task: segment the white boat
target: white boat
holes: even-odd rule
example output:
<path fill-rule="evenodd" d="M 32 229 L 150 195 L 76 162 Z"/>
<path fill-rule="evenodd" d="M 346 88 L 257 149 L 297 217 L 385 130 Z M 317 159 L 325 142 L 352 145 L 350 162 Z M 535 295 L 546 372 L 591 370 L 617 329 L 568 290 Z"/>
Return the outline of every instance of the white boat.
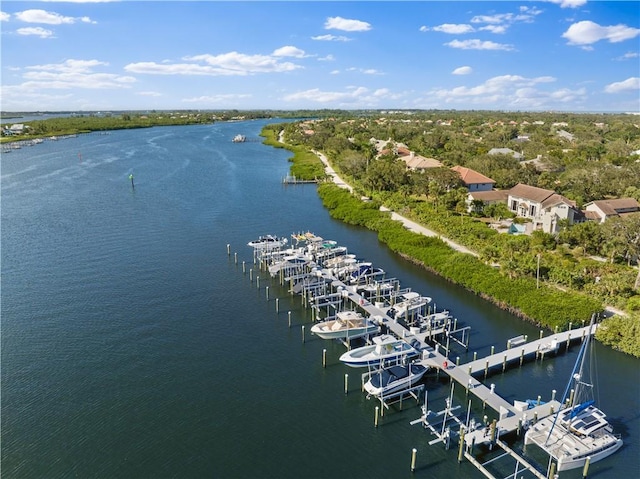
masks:
<path fill-rule="evenodd" d="M 255 249 L 262 250 L 270 250 L 279 248 L 287 244 L 288 240 L 284 238 L 273 235 L 263 235 L 257 239 L 249 242 L 247 245 Z"/>
<path fill-rule="evenodd" d="M 419 351 L 414 347 L 405 341 L 398 339 L 393 336 L 385 334 L 373 338 L 374 344 L 361 347 L 348 351 L 342 355 L 339 359 L 348 366 L 353 367 L 381 366 L 385 363 L 396 362 L 404 358 L 408 358 L 419 355 Z"/>
<path fill-rule="evenodd" d="M 524 445 L 535 444 L 557 461 L 557 471 L 561 471 L 584 467 L 587 460 L 591 463 L 604 459 L 615 452 L 622 446 L 623 442 L 619 434 L 614 434 L 613 429 L 603 412 L 595 406 L 593 384 L 590 380 L 585 361 L 591 342 L 592 334 L 588 334 L 581 348 L 563 399 L 564 404 L 569 389 L 573 389 L 573 397 L 569 397 L 568 406 L 530 426 L 525 435 Z M 591 328 L 594 326 L 592 319 Z"/>
<path fill-rule="evenodd" d="M 311 328 L 311 332 L 323 339 L 345 339 L 356 338 L 376 333 L 379 329 L 378 325 L 366 318 L 361 313 L 354 311 L 341 311 L 336 314 L 336 319 L 322 322 L 316 324 Z"/>
<path fill-rule="evenodd" d="M 432 300 L 430 297 L 422 296 L 416 292 L 407 292 L 399 296 L 399 301 L 397 302 L 389 309 L 387 314 L 394 319 L 400 319 L 410 317 L 410 316 L 423 313 L 425 309 Z"/>
<path fill-rule="evenodd" d="M 372 263 L 368 262 L 363 262 L 355 264 L 353 271 L 350 272 L 348 279 L 349 283 L 355 285 L 360 284 L 373 279 L 382 277 L 385 273 L 383 269 L 373 267 Z"/>
<path fill-rule="evenodd" d="M 406 390 L 416 386 L 421 380 L 428 368 L 418 362 L 413 361 L 403 365 L 396 365 L 384 368 L 371 374 L 370 379 L 365 383 L 364 388 L 369 395 L 379 397 Z"/>
<path fill-rule="evenodd" d="M 324 267 L 330 269 L 338 269 L 348 265 L 353 264 L 357 262 L 356 258 L 354 254 L 344 254 L 325 260 L 323 264 Z"/>
<path fill-rule="evenodd" d="M 245 135 L 237 134 L 232 140 L 232 142 L 237 143 L 245 142 L 246 140 L 246 139 Z"/>
<path fill-rule="evenodd" d="M 281 260 L 270 265 L 268 269 L 271 276 L 274 277 L 281 273 L 285 274 L 298 273 L 302 272 L 307 266 L 310 268 L 315 265 L 310 257 L 303 253 L 298 253 L 286 256 Z"/>

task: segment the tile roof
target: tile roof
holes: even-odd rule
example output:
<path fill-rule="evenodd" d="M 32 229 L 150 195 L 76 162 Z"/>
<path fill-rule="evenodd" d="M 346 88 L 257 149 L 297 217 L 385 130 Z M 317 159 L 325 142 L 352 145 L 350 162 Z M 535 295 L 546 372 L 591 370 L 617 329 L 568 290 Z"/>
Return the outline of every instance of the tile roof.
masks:
<path fill-rule="evenodd" d="M 480 173 L 475 171 L 468 168 L 458 165 L 451 168 L 451 170 L 455 171 L 459 174 L 461 178 L 463 183 L 467 185 L 474 184 L 479 184 L 490 183 L 495 184 L 494 180 Z"/>

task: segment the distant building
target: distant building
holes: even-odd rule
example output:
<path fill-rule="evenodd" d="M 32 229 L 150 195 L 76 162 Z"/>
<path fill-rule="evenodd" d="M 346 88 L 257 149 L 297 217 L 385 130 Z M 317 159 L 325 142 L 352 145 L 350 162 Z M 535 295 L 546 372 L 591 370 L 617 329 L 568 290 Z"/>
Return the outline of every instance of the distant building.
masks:
<path fill-rule="evenodd" d="M 419 170 L 425 170 L 425 169 L 442 167 L 442 163 L 437 160 L 432 158 L 428 158 L 418 155 L 416 155 L 412 152 L 409 153 L 411 154 L 402 156 L 401 158 L 406 164 L 409 169 L 414 171 Z"/>
<path fill-rule="evenodd" d="M 492 190 L 495 184 L 494 180 L 471 169 L 458 165 L 451 168 L 451 169 L 459 174 L 464 185 L 470 192 L 481 191 L 488 191 Z"/>
<path fill-rule="evenodd" d="M 640 204 L 633 198 L 618 198 L 620 199 L 599 200 L 593 201 L 584 205 L 584 214 L 586 219 L 596 221 L 603 223 L 608 219 L 612 217 L 623 216 L 631 213 L 640 212 Z"/>
<path fill-rule="evenodd" d="M 522 154 L 515 151 L 509 148 L 493 148 L 487 153 L 490 155 L 508 155 L 518 160 L 522 160 L 524 157 Z"/>

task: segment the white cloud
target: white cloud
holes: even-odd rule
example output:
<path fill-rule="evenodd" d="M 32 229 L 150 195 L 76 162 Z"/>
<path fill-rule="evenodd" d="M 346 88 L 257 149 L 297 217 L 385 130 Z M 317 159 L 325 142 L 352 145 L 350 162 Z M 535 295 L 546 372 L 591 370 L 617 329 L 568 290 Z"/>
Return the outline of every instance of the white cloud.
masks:
<path fill-rule="evenodd" d="M 513 19 L 514 15 L 510 13 L 505 14 L 485 15 L 480 15 L 472 17 L 471 23 L 479 23 L 496 24 L 500 24 L 509 21 Z"/>
<path fill-rule="evenodd" d="M 73 24 L 78 21 L 88 23 L 95 23 L 88 17 L 80 17 L 80 18 L 64 16 L 54 12 L 50 12 L 40 9 L 31 9 L 14 14 L 17 19 L 26 23 L 36 23 L 54 25 L 69 24 Z"/>
<path fill-rule="evenodd" d="M 501 34 L 506 33 L 507 29 L 507 27 L 503 25 L 489 25 L 479 28 L 480 31 L 488 31 L 495 34 Z"/>
<path fill-rule="evenodd" d="M 324 57 L 318 57 L 318 61 L 335 61 L 335 57 L 331 54 L 329 54 Z"/>
<path fill-rule="evenodd" d="M 25 28 L 20 28 L 15 31 L 20 35 L 29 36 L 38 36 L 41 38 L 49 38 L 53 36 L 53 31 L 39 27 L 23 27 Z"/>
<path fill-rule="evenodd" d="M 463 40 L 465 41 L 456 40 L 443 44 L 452 48 L 471 50 L 497 50 L 512 51 L 514 50 L 513 46 L 507 44 L 503 44 L 497 43 L 490 41 L 483 41 L 476 39 L 472 39 L 468 40 Z"/>
<path fill-rule="evenodd" d="M 125 66 L 125 70 L 134 73 L 165 75 L 210 76 L 244 76 L 262 73 L 278 73 L 292 71 L 303 67 L 290 62 L 280 62 L 279 57 L 285 55 L 304 55 L 304 51 L 291 47 L 284 47 L 279 49 L 272 55 L 248 55 L 236 52 L 231 52 L 217 55 L 205 54 L 192 56 L 183 58 L 184 63 L 178 63 L 164 62 L 160 63 L 152 62 L 141 62 L 131 63 Z"/>
<path fill-rule="evenodd" d="M 77 60 L 71 59 L 60 63 L 28 66 L 23 76 L 23 83 L 2 89 L 9 95 L 6 99 L 9 103 L 21 95 L 25 95 L 25 103 L 30 98 L 34 98 L 38 95 L 47 95 L 46 90 L 72 90 L 85 89 L 89 90 L 130 88 L 132 84 L 136 82 L 136 78 L 116 74 L 96 72 L 95 68 L 109 65 L 107 63 L 96 60 Z"/>
<path fill-rule="evenodd" d="M 378 106 L 381 99 L 388 99 L 396 97 L 387 90 L 383 88 L 372 91 L 364 87 L 357 87 L 353 86 L 346 89 L 346 91 L 323 91 L 317 88 L 298 92 L 284 96 L 282 99 L 288 102 L 310 102 L 320 104 L 325 104 L 334 103 L 340 107 L 357 105 L 368 106 Z"/>
<path fill-rule="evenodd" d="M 628 52 L 621 56 L 616 58 L 616 60 L 621 60 L 619 61 L 627 60 L 631 59 L 638 58 L 640 55 L 638 52 Z"/>
<path fill-rule="evenodd" d="M 463 66 L 458 68 L 457 68 L 452 71 L 452 74 L 457 75 L 466 75 L 470 74 L 474 70 L 469 66 Z"/>
<path fill-rule="evenodd" d="M 0 21 L 9 21 L 11 15 L 5 12 L 0 11 Z"/>
<path fill-rule="evenodd" d="M 470 25 L 466 24 L 442 24 L 431 28 L 432 30 L 444 33 L 453 34 L 459 34 L 472 33 L 476 30 Z"/>
<path fill-rule="evenodd" d="M 581 21 L 571 25 L 567 31 L 561 35 L 568 40 L 570 45 L 587 45 L 595 43 L 601 40 L 607 40 L 611 43 L 616 43 L 637 37 L 640 33 L 640 29 L 629 27 L 625 25 L 603 26 L 597 24 L 591 21 Z"/>
<path fill-rule="evenodd" d="M 137 95 L 151 97 L 159 97 L 163 96 L 161 93 L 153 91 L 140 91 L 142 92 L 138 92 Z"/>
<path fill-rule="evenodd" d="M 334 70 L 329 73 L 332 75 L 337 75 L 341 72 L 338 70 Z"/>
<path fill-rule="evenodd" d="M 218 95 L 208 95 L 196 97 L 186 98 L 182 99 L 182 101 L 188 103 L 211 104 L 218 104 L 231 101 L 253 97 L 249 94 L 220 94 Z"/>
<path fill-rule="evenodd" d="M 542 0 L 544 1 L 551 2 L 549 3 L 559 4 L 561 8 L 575 8 L 580 7 L 587 3 L 587 0 Z"/>
<path fill-rule="evenodd" d="M 323 28 L 328 29 L 333 29 L 352 32 L 367 31 L 371 30 L 372 26 L 368 23 L 363 21 L 350 19 L 346 19 L 341 17 L 328 17 Z"/>
<path fill-rule="evenodd" d="M 562 89 L 547 91 L 540 89 L 541 85 L 556 82 L 555 78 L 547 76 L 528 78 L 517 75 L 504 75 L 491 78 L 479 85 L 469 87 L 463 86 L 450 89 L 443 88 L 431 90 L 428 97 L 441 101 L 443 105 L 466 105 L 490 107 L 490 108 L 503 107 L 524 109 L 529 108 L 535 109 L 546 108 L 552 108 L 554 104 L 559 102 L 564 103 L 583 99 L 587 92 L 583 89 L 576 90 Z"/>
<path fill-rule="evenodd" d="M 289 57 L 302 58 L 306 56 L 304 51 L 293 46 L 285 46 L 275 50 L 272 54 L 275 57 Z"/>
<path fill-rule="evenodd" d="M 604 90 L 607 93 L 618 93 L 626 91 L 640 90 L 640 77 L 631 77 L 621 82 L 617 82 L 607 85 Z"/>
<path fill-rule="evenodd" d="M 328 34 L 324 35 L 323 35 L 311 37 L 312 40 L 321 41 L 337 41 L 346 42 L 351 41 L 351 39 L 345 36 L 339 36 Z"/>

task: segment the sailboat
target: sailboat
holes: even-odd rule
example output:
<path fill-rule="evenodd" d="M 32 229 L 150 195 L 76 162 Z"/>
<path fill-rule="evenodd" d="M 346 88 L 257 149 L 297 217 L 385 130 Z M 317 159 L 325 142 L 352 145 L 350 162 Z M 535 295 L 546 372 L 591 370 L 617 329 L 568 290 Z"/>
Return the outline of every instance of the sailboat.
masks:
<path fill-rule="evenodd" d="M 586 357 L 591 355 L 592 336 L 594 325 L 594 318 L 592 317 L 589 332 L 582 345 L 562 400 L 567 406 L 559 410 L 555 415 L 549 416 L 532 425 L 525 434 L 524 445 L 535 444 L 557 461 L 557 471 L 562 471 L 582 467 L 588 462 L 593 463 L 605 458 L 617 451 L 623 444 L 620 434 L 615 434 L 604 413 L 596 407 L 594 397 L 594 386 L 589 373 L 591 368 L 587 368 Z M 569 397 L 567 402 L 567 396 L 570 389 Z"/>

